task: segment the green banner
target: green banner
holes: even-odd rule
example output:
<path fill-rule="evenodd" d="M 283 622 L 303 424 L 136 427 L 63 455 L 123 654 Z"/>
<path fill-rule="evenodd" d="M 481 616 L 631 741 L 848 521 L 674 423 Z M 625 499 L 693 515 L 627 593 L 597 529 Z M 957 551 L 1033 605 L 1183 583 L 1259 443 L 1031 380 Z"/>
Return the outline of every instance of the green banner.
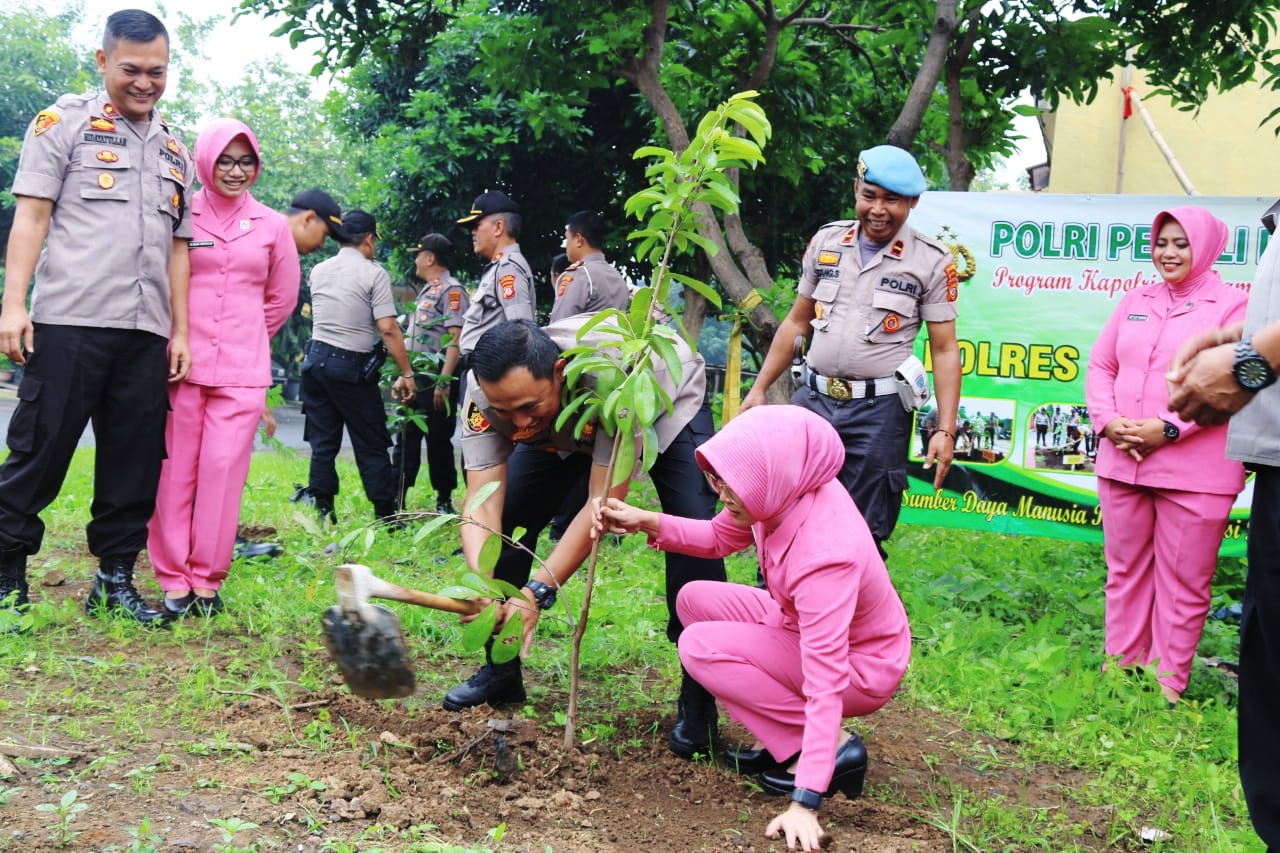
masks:
<path fill-rule="evenodd" d="M 1085 410 L 1084 381 L 1091 345 L 1121 297 L 1131 289 L 1161 281 L 1149 254 L 1151 222 L 1158 211 L 1192 203 L 1206 208 L 1228 224 L 1230 236 L 1216 267 L 1226 282 L 1247 290 L 1269 235 L 1258 219 L 1274 199 L 1246 197 L 1118 196 L 928 192 L 909 217 L 910 226 L 947 244 L 955 255 L 961 281 L 957 327 L 963 375 L 956 460 L 941 492 L 933 492 L 931 471 L 922 470 L 922 414 L 911 442 L 909 491 L 903 495 L 903 522 L 1101 542 L 1102 524 L 1093 468 L 1097 439 Z M 1221 552 L 1226 556 L 1244 554 L 1252 480 L 1237 499 Z M 929 365 L 927 334 L 917 340 L 917 354 Z"/>

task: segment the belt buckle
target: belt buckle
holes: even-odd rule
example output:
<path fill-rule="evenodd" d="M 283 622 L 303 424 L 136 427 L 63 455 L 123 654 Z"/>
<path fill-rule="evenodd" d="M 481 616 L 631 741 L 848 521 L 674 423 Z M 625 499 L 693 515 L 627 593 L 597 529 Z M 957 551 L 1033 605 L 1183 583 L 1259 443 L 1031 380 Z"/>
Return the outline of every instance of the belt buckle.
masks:
<path fill-rule="evenodd" d="M 828 388 L 827 392 L 828 396 L 834 399 L 843 401 L 852 399 L 852 395 L 849 383 L 845 380 L 840 378 L 829 378 L 827 381 Z"/>

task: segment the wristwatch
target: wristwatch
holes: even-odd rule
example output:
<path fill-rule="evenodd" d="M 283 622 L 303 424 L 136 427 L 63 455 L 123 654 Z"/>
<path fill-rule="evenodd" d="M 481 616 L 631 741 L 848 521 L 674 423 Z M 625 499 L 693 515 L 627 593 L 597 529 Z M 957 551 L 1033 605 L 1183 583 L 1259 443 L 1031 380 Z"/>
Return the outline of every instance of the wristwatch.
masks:
<path fill-rule="evenodd" d="M 1163 433 L 1165 438 L 1170 441 L 1176 441 L 1180 436 L 1180 428 L 1174 423 L 1167 421 L 1163 421 Z"/>
<path fill-rule="evenodd" d="M 531 579 L 523 585 L 530 590 L 533 594 L 535 602 L 540 610 L 547 610 L 554 606 L 557 598 L 557 590 L 549 585 L 533 579 Z"/>
<path fill-rule="evenodd" d="M 822 795 L 815 791 L 809 789 L 797 787 L 792 794 L 791 800 L 812 811 L 818 811 L 822 803 Z"/>
<path fill-rule="evenodd" d="M 1276 373 L 1266 359 L 1261 356 L 1249 340 L 1241 339 L 1235 346 L 1235 358 L 1232 369 L 1235 380 L 1242 389 L 1255 392 L 1263 389 L 1276 382 Z"/>

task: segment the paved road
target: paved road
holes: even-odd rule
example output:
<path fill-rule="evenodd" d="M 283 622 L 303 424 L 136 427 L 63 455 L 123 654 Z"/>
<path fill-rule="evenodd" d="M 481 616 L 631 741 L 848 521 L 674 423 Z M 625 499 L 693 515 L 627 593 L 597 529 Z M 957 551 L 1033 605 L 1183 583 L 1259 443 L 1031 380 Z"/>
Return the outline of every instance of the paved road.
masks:
<path fill-rule="evenodd" d="M 276 436 L 285 446 L 299 450 L 310 450 L 303 438 L 303 417 L 297 403 L 281 406 L 275 412 L 278 425 Z M 0 435 L 7 435 L 9 420 L 17 404 L 15 389 L 10 386 L 0 386 Z M 93 430 L 91 424 L 85 431 L 80 442 L 81 447 L 95 447 Z M 350 442 L 344 430 L 343 446 L 344 450 L 350 450 Z M 255 447 L 262 449 L 260 441 Z"/>

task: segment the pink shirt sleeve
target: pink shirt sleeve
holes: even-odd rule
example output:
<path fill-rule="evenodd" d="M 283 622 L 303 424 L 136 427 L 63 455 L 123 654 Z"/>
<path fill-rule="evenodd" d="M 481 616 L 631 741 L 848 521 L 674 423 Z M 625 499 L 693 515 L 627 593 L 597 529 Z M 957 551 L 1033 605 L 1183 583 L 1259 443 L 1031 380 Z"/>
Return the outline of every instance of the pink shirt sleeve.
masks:
<path fill-rule="evenodd" d="M 733 525 L 729 513 L 722 511 L 710 520 L 702 520 L 664 514 L 660 514 L 658 535 L 649 537 L 649 547 L 704 558 L 719 558 L 742 550 L 754 543 L 753 531 Z"/>
<path fill-rule="evenodd" d="M 268 337 L 273 337 L 292 314 L 299 297 L 301 273 L 298 251 L 288 225 L 288 220 L 281 217 L 277 224 L 277 234 L 271 245 L 269 265 L 264 297 L 264 311 Z"/>

